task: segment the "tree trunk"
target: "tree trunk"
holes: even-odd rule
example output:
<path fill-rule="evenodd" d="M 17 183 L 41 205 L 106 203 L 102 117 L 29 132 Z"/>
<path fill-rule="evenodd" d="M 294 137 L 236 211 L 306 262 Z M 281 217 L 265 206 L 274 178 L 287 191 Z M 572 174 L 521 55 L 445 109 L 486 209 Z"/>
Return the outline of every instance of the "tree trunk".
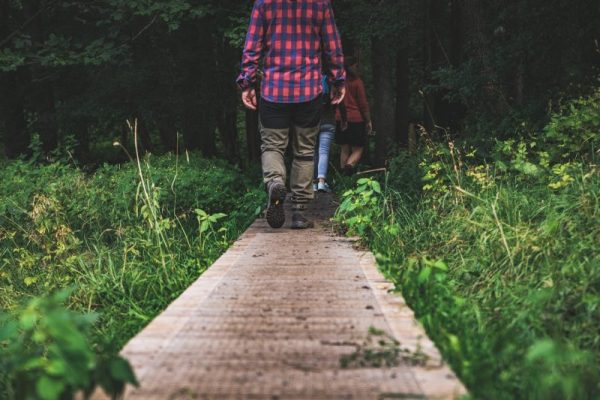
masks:
<path fill-rule="evenodd" d="M 157 118 L 157 124 L 162 146 L 169 152 L 178 153 L 178 146 L 177 129 L 173 121 L 169 118 Z"/>
<path fill-rule="evenodd" d="M 27 152 L 30 139 L 26 131 L 26 124 L 24 114 L 24 103 L 23 92 L 21 89 L 22 82 L 21 75 L 23 75 L 22 71 L 9 73 L 0 73 L 0 110 L 0 134 L 3 134 L 2 141 L 4 145 L 4 152 L 7 157 L 11 158 L 15 158 Z M 9 19 L 9 1 L 4 0 L 0 2 L 0 38 L 4 38 L 10 34 Z"/>
<path fill-rule="evenodd" d="M 37 115 L 36 127 L 41 139 L 43 152 L 47 154 L 58 147 L 58 128 L 56 119 L 55 106 L 54 91 L 52 82 L 50 82 L 48 77 L 41 68 L 34 67 L 33 81 L 36 86 L 35 94 L 32 98 L 34 109 Z"/>
<path fill-rule="evenodd" d="M 432 28 L 434 23 L 431 10 L 435 10 L 435 4 L 438 0 L 426 0 L 422 2 L 423 6 L 423 25 L 423 68 L 426 73 L 426 79 L 431 80 L 430 74 L 432 70 L 436 69 L 439 62 L 439 53 L 436 45 L 435 34 Z M 424 90 L 423 97 L 423 126 L 428 133 L 433 133 L 436 122 L 436 107 L 435 94 Z"/>
<path fill-rule="evenodd" d="M 210 158 L 216 155 L 215 135 L 216 123 L 213 115 L 206 111 L 198 111 L 198 108 L 194 107 L 194 103 L 187 103 L 188 106 L 184 123 L 184 133 L 186 149 L 191 150 L 200 150 L 205 157 Z M 201 110 L 202 104 L 196 104 Z"/>
<path fill-rule="evenodd" d="M 375 38 L 372 42 L 373 72 L 374 92 L 374 122 L 376 129 L 376 145 L 374 162 L 376 166 L 384 166 L 387 156 L 387 151 L 395 136 L 394 117 L 395 112 L 394 93 L 394 88 L 391 83 L 392 77 L 389 72 L 394 70 L 394 61 L 389 48 L 389 42 L 382 38 Z"/>
<path fill-rule="evenodd" d="M 515 101 L 517 105 L 522 105 L 524 101 L 525 93 L 525 61 L 523 56 L 519 57 L 519 62 L 515 72 L 514 89 L 514 93 Z"/>
<path fill-rule="evenodd" d="M 465 35 L 464 20 L 464 12 L 461 0 L 451 0 L 450 5 L 450 53 L 449 55 L 451 67 L 455 69 L 459 68 L 463 61 Z M 463 96 L 460 101 L 456 101 L 449 104 L 448 126 L 455 132 L 461 132 L 460 126 L 466 114 L 467 98 Z M 456 87 L 449 90 L 458 90 Z"/>
<path fill-rule="evenodd" d="M 500 117 L 508 112 L 510 107 L 507 101 L 506 95 L 498 81 L 496 71 L 490 58 L 488 47 L 488 41 L 484 26 L 484 16 L 483 9 L 484 5 L 478 0 L 461 0 L 465 28 L 473 53 L 470 57 L 477 61 L 481 69 L 480 73 L 484 81 L 482 89 L 482 97 L 483 105 L 487 111 L 498 117 Z"/>
<path fill-rule="evenodd" d="M 52 71 L 40 65 L 34 65 L 31 69 L 32 82 L 31 94 L 31 101 L 33 110 L 36 114 L 37 119 L 35 127 L 40 136 L 44 153 L 48 153 L 57 148 L 58 144 L 58 128 L 56 119 L 54 89 Z M 24 13 L 27 18 L 34 18 L 34 23 L 31 24 L 31 35 L 34 43 L 39 45 L 45 42 L 45 23 L 43 13 L 36 16 L 40 8 L 44 6 L 43 2 L 37 1 L 24 2 Z"/>
<path fill-rule="evenodd" d="M 75 117 L 71 125 L 72 125 L 76 141 L 75 153 L 75 157 L 79 160 L 85 161 L 89 159 L 90 153 L 90 149 L 89 132 L 90 122 L 85 118 L 79 117 Z"/>
<path fill-rule="evenodd" d="M 396 142 L 403 148 L 408 148 L 408 143 L 409 108 L 409 101 L 410 97 L 409 90 L 409 55 L 408 48 L 404 47 L 398 50 L 396 58 L 396 111 L 395 115 L 396 135 Z"/>
<path fill-rule="evenodd" d="M 221 95 L 216 104 L 217 123 L 223 147 L 224 157 L 233 164 L 240 164 L 240 155 L 238 138 L 237 119 L 237 115 L 239 99 L 237 87 L 232 79 L 238 71 L 239 53 L 230 46 L 228 42 L 221 39 L 221 41 L 216 40 L 215 63 L 216 77 L 219 83 L 221 90 Z"/>
<path fill-rule="evenodd" d="M 22 73 L 6 73 L 0 75 L 0 92 L 6 94 L 0 97 L 0 129 L 4 134 L 3 142 L 5 155 L 10 158 L 15 158 L 21 155 L 28 153 L 28 146 L 30 143 L 30 137 L 29 133 L 26 129 L 26 124 L 24 112 L 24 102 L 23 93 L 20 87 L 22 83 L 19 78 Z"/>
<path fill-rule="evenodd" d="M 453 67 L 456 68 L 461 64 L 462 60 L 463 45 L 464 39 L 463 14 L 462 5 L 460 0 L 451 0 L 451 47 L 449 56 Z"/>
<path fill-rule="evenodd" d="M 444 98 L 448 90 L 439 87 L 439 83 L 431 74 L 441 68 L 447 67 L 451 67 L 451 61 L 444 42 L 442 33 L 445 21 L 444 9 L 448 6 L 447 2 L 440 0 L 429 0 L 426 18 L 427 30 L 428 55 L 427 70 L 430 74 L 429 78 L 431 84 L 438 86 L 438 89 L 432 93 L 427 93 L 425 99 L 426 127 L 429 132 L 434 132 L 437 126 L 445 128 L 452 125 L 453 116 L 452 107 L 450 103 Z"/>
<path fill-rule="evenodd" d="M 224 156 L 230 163 L 240 165 L 240 160 L 237 125 L 237 105 L 234 101 L 224 105 L 221 110 L 218 110 L 217 124 L 223 148 Z M 233 91 L 234 95 L 237 92 Z M 237 96 L 235 98 L 237 101 Z"/>
<path fill-rule="evenodd" d="M 183 96 L 183 117 L 182 132 L 184 136 L 185 148 L 189 150 L 200 150 L 204 156 L 209 158 L 216 156 L 216 146 L 215 139 L 216 121 L 215 104 L 218 99 L 216 93 L 220 93 L 219 82 L 215 80 L 214 54 L 215 42 L 213 36 L 215 28 L 215 23 L 211 17 L 206 17 L 200 23 L 196 22 L 185 24 L 182 32 L 186 34 L 181 43 L 188 41 L 182 48 L 180 56 L 183 60 L 184 64 L 190 66 L 187 71 Z M 197 50 L 190 55 L 190 47 Z"/>

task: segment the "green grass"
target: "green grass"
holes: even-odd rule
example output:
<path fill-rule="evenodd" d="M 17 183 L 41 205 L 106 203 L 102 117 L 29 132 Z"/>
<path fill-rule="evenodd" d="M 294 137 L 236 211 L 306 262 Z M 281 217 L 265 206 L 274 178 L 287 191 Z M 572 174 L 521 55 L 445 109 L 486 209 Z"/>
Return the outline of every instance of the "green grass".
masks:
<path fill-rule="evenodd" d="M 176 162 L 174 155 L 145 160 L 138 169 L 135 163 L 118 166 L 104 166 L 89 176 L 78 169 L 60 164 L 36 166 L 23 162 L 12 162 L 0 170 L 0 192 L 7 194 L 0 199 L 0 309 L 10 309 L 25 298 L 46 293 L 69 286 L 77 287 L 70 300 L 74 308 L 101 311 L 101 321 L 98 325 L 99 333 L 119 346 L 177 296 L 221 254 L 255 217 L 263 195 L 258 189 L 250 189 L 247 181 L 239 172 L 221 162 L 204 160 L 196 156 Z M 213 215 L 226 213 L 205 224 L 205 231 L 201 232 L 202 215 Z"/>
<path fill-rule="evenodd" d="M 568 147 L 557 146 L 555 141 L 543 143 L 542 139 L 523 142 L 510 141 L 499 143 L 493 159 L 478 159 L 468 146 L 459 148 L 430 142 L 416 160 L 403 156 L 391 162 L 387 177 L 380 180 L 362 179 L 354 189 L 347 192 L 336 217 L 353 234 L 359 234 L 376 254 L 382 269 L 403 294 L 428 332 L 476 399 L 600 399 L 600 200 L 600 171 L 589 148 L 597 147 L 600 130 L 592 124 L 584 152 L 578 155 L 582 146 L 575 143 Z M 581 137 L 576 130 L 564 129 L 572 142 Z M 553 150 L 557 158 L 548 161 L 548 150 Z"/>
<path fill-rule="evenodd" d="M 99 315 L 86 334 L 100 356 L 116 353 L 122 345 L 170 303 L 225 251 L 256 217 L 264 200 L 264 194 L 257 184 L 254 188 L 239 171 L 223 162 L 203 159 L 195 155 L 180 159 L 170 156 L 151 157 L 124 165 L 102 166 L 91 175 L 66 164 L 39 165 L 18 161 L 5 163 L 0 170 L 0 313 L 19 313 L 19 318 L 32 313 L 44 317 L 44 301 L 30 299 L 46 296 L 64 288 L 73 288 L 66 304 L 71 310 Z M 36 340 L 43 327 L 20 327 L 24 333 L 33 328 L 33 341 L 26 347 L 5 347 L 3 351 L 24 352 L 10 355 L 16 361 L 38 356 L 37 351 L 47 352 L 52 346 L 35 350 Z M 10 325 L 0 323 L 0 344 L 11 333 Z M 0 381 L 0 398 L 8 396 Z M 51 343 L 65 343 L 59 335 Z M 80 354 L 90 357 L 82 344 Z M 60 311 L 52 310 L 47 311 L 60 316 Z M 13 362 L 8 368 L 21 368 Z M 22 308 L 24 302 L 30 302 L 29 306 Z M 65 383 L 59 379 L 56 386 Z"/>

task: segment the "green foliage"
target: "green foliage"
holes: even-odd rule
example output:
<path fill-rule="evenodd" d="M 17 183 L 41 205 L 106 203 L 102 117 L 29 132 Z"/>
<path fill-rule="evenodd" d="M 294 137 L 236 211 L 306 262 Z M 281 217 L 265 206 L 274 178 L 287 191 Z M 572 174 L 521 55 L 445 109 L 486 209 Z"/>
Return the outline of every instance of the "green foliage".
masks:
<path fill-rule="evenodd" d="M 415 12 L 417 5 L 413 2 L 405 0 L 388 0 L 380 1 L 376 6 L 372 1 L 356 0 L 340 0 L 337 2 L 333 3 L 337 13 L 338 23 L 343 29 L 344 34 L 366 44 L 374 38 L 400 38 L 406 34 L 406 28 L 411 22 L 409 17 L 411 13 Z M 368 20 L 368 24 L 363 23 Z"/>
<path fill-rule="evenodd" d="M 398 188 L 402 188 L 402 193 L 409 199 L 417 198 L 421 195 L 422 187 L 422 172 L 418 164 L 418 158 L 405 151 L 399 151 L 395 156 L 388 161 L 388 168 L 395 173 L 388 175 L 386 184 Z"/>
<path fill-rule="evenodd" d="M 600 397 L 600 275 L 597 245 L 600 241 L 600 175 L 590 150 L 598 147 L 597 137 L 587 140 L 582 133 L 594 131 L 590 110 L 597 109 L 598 97 L 573 102 L 570 113 L 553 115 L 549 127 L 529 140 L 498 141 L 493 159 L 483 160 L 472 147 L 426 141 L 420 155 L 422 186 L 420 197 L 406 197 L 403 184 L 385 185 L 380 193 L 371 189 L 377 186 L 372 180 L 361 180 L 356 188 L 345 193 L 336 218 L 354 234 L 359 233 L 377 255 L 381 268 L 402 292 L 431 337 L 477 399 L 595 399 Z M 565 145 L 557 149 L 555 141 L 545 139 L 550 130 L 561 131 Z"/>
<path fill-rule="evenodd" d="M 15 310 L 14 314 L 0 313 L 0 366 L 3 372 L 1 378 L 8 387 L 9 398 L 55 400 L 74 397 L 79 391 L 90 395 L 99 384 L 109 395 L 116 396 L 123 392 L 126 383 L 138 384 L 128 361 L 116 355 L 97 355 L 91 345 L 89 338 L 89 331 L 96 318 L 93 314 L 84 315 L 65 309 L 63 304 L 69 295 L 70 291 L 62 291 L 50 297 L 31 299 L 25 307 Z"/>
<path fill-rule="evenodd" d="M 229 11 L 231 4 L 222 3 L 211 1 L 200 4 L 184 0 L 174 0 L 159 2 L 114 0 L 109 2 L 94 4 L 71 2 L 56 2 L 42 5 L 40 9 L 46 11 L 44 16 L 46 24 L 58 24 L 66 15 L 72 19 L 69 23 L 50 31 L 42 41 L 34 41 L 29 33 L 18 32 L 3 44 L 7 46 L 0 52 L 0 71 L 6 72 L 13 71 L 27 63 L 33 63 L 48 67 L 83 66 L 95 66 L 120 62 L 119 58 L 126 57 L 132 41 L 157 21 L 168 32 L 176 31 L 186 22 Z M 6 19 L 10 26 L 16 26 L 20 21 L 28 18 L 31 9 L 9 2 Z M 133 23 L 141 29 L 132 33 L 129 29 Z M 76 26 L 78 35 L 72 34 Z"/>
<path fill-rule="evenodd" d="M 346 192 L 343 196 L 343 200 L 339 208 L 338 212 L 349 217 L 344 221 L 350 230 L 349 233 L 364 235 L 366 231 L 372 224 L 375 218 L 381 216 L 379 203 L 381 192 L 381 185 L 376 181 L 364 178 L 357 182 L 357 188 Z"/>
<path fill-rule="evenodd" d="M 91 339 L 101 354 L 113 354 L 130 338 L 195 280 L 239 235 L 258 215 L 264 202 L 264 192 L 258 188 L 250 189 L 245 177 L 223 162 L 206 160 L 196 155 L 191 155 L 182 161 L 173 156 L 155 157 L 149 156 L 137 163 L 100 167 L 95 173 L 88 175 L 76 167 L 56 163 L 42 166 L 20 161 L 8 162 L 0 171 L 0 273 L 0 308 L 12 312 L 18 312 L 17 304 L 25 297 L 47 294 L 68 286 L 75 287 L 68 303 L 75 311 L 98 312 L 98 322 L 90 331 Z"/>
<path fill-rule="evenodd" d="M 567 103 L 562 112 L 554 114 L 549 123 L 544 129 L 543 136 L 545 146 L 550 152 L 550 158 L 555 161 L 582 157 L 592 162 L 597 160 L 600 142 L 600 89 L 597 89 L 592 96 L 575 100 Z"/>

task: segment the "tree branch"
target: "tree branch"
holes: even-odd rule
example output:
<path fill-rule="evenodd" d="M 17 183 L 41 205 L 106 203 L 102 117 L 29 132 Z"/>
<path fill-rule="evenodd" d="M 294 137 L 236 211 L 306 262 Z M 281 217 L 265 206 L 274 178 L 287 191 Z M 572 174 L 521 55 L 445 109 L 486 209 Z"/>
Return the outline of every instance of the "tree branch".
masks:
<path fill-rule="evenodd" d="M 157 19 L 159 15 L 155 15 L 152 20 L 137 33 L 130 41 L 131 42 L 135 41 L 138 37 L 142 35 L 145 31 L 151 27 Z"/>
<path fill-rule="evenodd" d="M 45 11 L 50 7 L 58 2 L 58 0 L 55 0 L 42 7 L 29 18 L 18 28 L 1 41 L 0 42 L 0 47 L 4 46 L 7 43 L 15 36 L 19 33 L 35 20 L 41 13 Z"/>

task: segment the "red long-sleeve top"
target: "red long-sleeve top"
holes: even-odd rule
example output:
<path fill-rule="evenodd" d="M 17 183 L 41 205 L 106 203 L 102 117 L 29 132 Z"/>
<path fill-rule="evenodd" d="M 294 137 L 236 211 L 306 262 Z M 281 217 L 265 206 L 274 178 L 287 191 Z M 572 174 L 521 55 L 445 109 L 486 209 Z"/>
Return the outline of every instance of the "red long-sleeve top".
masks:
<path fill-rule="evenodd" d="M 363 116 L 370 112 L 369 106 L 363 81 L 359 78 L 351 79 L 353 78 L 348 78 L 346 82 L 346 94 L 344 101 L 347 111 L 348 122 L 358 123 L 362 122 L 366 122 Z M 338 112 L 338 119 L 340 117 Z"/>

